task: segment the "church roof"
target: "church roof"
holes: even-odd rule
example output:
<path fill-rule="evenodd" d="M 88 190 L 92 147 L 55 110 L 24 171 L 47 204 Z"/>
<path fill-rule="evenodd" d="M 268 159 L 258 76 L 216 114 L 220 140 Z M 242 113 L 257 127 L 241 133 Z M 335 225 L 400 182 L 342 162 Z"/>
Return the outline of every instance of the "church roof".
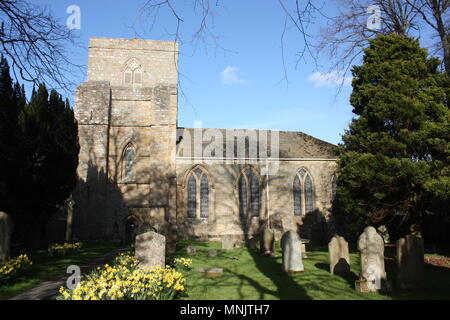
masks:
<path fill-rule="evenodd" d="M 246 140 L 246 157 L 249 157 L 249 141 L 255 141 L 257 145 L 265 145 L 265 135 L 267 138 L 267 151 L 268 157 L 272 157 L 271 153 L 272 147 L 271 143 L 276 141 L 276 137 L 278 133 L 279 154 L 278 159 L 335 159 L 336 157 L 334 150 L 336 146 L 301 132 L 284 131 L 262 130 L 228 129 L 209 129 L 203 128 L 202 130 L 203 139 L 203 150 L 214 141 L 211 137 L 217 134 L 223 138 L 223 157 L 228 159 L 231 157 L 226 155 L 227 136 L 233 140 L 233 135 L 237 137 L 248 137 Z M 177 133 L 177 157 L 192 157 L 194 154 L 194 128 L 178 128 Z M 238 142 L 235 145 L 235 150 L 234 154 L 237 155 L 236 146 Z M 234 138 L 236 142 L 240 138 Z M 241 143 L 245 140 L 241 139 Z"/>

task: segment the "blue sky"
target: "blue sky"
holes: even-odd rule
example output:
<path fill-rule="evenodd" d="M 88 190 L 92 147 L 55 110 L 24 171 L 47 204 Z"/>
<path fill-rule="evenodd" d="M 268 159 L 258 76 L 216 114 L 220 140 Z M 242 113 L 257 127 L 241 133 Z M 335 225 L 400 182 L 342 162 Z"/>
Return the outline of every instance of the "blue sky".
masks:
<path fill-rule="evenodd" d="M 352 87 L 348 83 L 336 99 L 337 89 L 331 80 L 318 73 L 327 71 L 328 61 L 324 59 L 318 61 L 324 67 L 318 70 L 309 56 L 296 67 L 296 53 L 299 41 L 299 34 L 293 31 L 288 31 L 285 37 L 285 61 L 289 82 L 282 81 L 284 74 L 281 56 L 281 38 L 284 22 L 284 14 L 277 1 L 245 0 L 225 0 L 226 9 L 218 11 L 220 15 L 215 17 L 214 34 L 220 36 L 219 44 L 227 50 L 216 49 L 212 46 L 181 44 L 180 49 L 180 85 L 187 98 L 187 102 L 180 94 L 179 115 L 179 126 L 193 127 L 196 120 L 203 122 L 203 127 L 214 128 L 230 128 L 271 129 L 293 131 L 301 131 L 331 143 L 338 143 L 352 118 L 351 107 L 348 102 Z M 81 10 L 81 29 L 76 31 L 82 48 L 74 48 L 72 58 L 76 63 L 87 64 L 87 45 L 90 37 L 109 37 L 132 38 L 138 35 L 146 39 L 173 40 L 164 30 L 174 31 L 176 20 L 167 12 L 161 12 L 153 29 L 146 28 L 139 19 L 139 10 L 144 1 L 68 0 L 33 0 L 39 4 L 48 4 L 55 15 L 65 21 L 69 15 L 65 12 L 69 5 L 78 5 Z M 198 23 L 191 11 L 181 9 L 180 13 L 184 21 L 181 26 L 186 39 Z M 74 75 L 79 83 L 84 82 L 85 74 Z M 325 11 L 333 13 L 334 8 L 327 7 Z"/>

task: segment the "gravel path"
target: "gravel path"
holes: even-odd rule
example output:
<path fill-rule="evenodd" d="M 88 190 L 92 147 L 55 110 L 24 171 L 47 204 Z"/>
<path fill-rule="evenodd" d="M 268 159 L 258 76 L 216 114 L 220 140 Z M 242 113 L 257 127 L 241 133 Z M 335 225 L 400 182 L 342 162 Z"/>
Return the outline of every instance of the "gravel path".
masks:
<path fill-rule="evenodd" d="M 10 300 L 51 300 L 55 298 L 59 293 L 59 288 L 66 285 L 67 278 L 71 275 L 65 274 L 55 279 L 48 281 L 44 281 L 35 287 L 19 294 L 9 299 Z M 127 248 L 118 248 L 104 255 L 94 259 L 85 264 L 80 266 L 82 274 L 86 274 L 97 267 L 105 264 L 111 261 L 119 252 L 127 250 Z"/>

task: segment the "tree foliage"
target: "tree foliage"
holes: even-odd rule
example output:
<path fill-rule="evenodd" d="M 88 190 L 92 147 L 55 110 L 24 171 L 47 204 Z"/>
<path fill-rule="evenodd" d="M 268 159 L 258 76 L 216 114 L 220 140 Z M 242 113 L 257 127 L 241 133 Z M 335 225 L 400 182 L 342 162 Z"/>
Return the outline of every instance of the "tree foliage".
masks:
<path fill-rule="evenodd" d="M 20 85 L 12 83 L 6 58 L 2 58 L 1 65 L 0 92 L 0 151 L 0 210 L 10 213 L 20 234 L 26 235 L 26 228 L 30 223 L 35 226 L 44 224 L 48 219 L 69 197 L 76 184 L 76 173 L 79 149 L 77 127 L 73 111 L 70 107 L 68 102 L 63 100 L 60 94 L 53 90 L 49 94 L 45 86 L 41 84 L 37 91 L 33 91 L 30 103 L 26 104 L 24 90 Z"/>
<path fill-rule="evenodd" d="M 378 225 L 386 224 L 394 236 L 401 236 L 411 231 L 419 232 L 424 217 L 429 214 L 438 214 L 447 215 L 450 204 L 450 143 L 450 111 L 446 104 L 449 94 L 449 78 L 438 71 L 439 60 L 435 58 L 428 59 L 427 50 L 420 48 L 417 41 L 402 35 L 392 34 L 380 36 L 370 41 L 370 46 L 364 50 L 364 64 L 353 68 L 353 90 L 350 101 L 355 115 L 349 129 L 343 137 L 343 142 L 338 149 L 339 178 L 337 195 L 339 212 L 345 215 L 355 228 L 370 224 Z"/>

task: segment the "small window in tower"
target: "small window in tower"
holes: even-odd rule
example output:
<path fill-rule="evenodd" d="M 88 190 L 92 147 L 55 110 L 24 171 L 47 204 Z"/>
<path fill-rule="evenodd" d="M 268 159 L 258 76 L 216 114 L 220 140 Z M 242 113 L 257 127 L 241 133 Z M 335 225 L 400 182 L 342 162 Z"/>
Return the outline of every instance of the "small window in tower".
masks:
<path fill-rule="evenodd" d="M 126 70 L 124 73 L 124 84 L 128 84 L 126 85 L 132 84 L 132 71 L 130 70 Z"/>
<path fill-rule="evenodd" d="M 142 73 L 140 69 L 134 71 L 134 84 L 140 85 L 141 83 L 142 85 Z"/>

